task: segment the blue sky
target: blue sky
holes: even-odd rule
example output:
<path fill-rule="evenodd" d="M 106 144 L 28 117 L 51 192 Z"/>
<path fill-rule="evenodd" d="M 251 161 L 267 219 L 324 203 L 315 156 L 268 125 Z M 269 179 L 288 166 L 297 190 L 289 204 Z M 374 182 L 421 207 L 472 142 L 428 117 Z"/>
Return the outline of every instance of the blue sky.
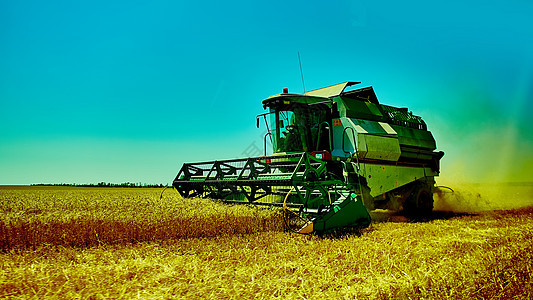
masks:
<path fill-rule="evenodd" d="M 255 116 L 263 112 L 261 100 L 286 88 L 298 94 L 303 91 L 298 62 L 298 51 L 301 57 L 307 90 L 347 81 L 362 81 L 364 85 L 372 85 L 382 103 L 397 106 L 405 106 L 424 118 L 437 140 L 438 148 L 446 152 L 442 162 L 442 178 L 463 178 L 470 181 L 533 181 L 533 122 L 530 114 L 533 109 L 533 6 L 530 1 L 449 1 L 445 3 L 381 1 L 270 1 L 266 2 L 98 1 L 0 1 L 0 184 L 119 182 L 170 183 L 183 162 L 241 157 L 251 143 L 261 146 L 263 129 L 255 129 Z"/>

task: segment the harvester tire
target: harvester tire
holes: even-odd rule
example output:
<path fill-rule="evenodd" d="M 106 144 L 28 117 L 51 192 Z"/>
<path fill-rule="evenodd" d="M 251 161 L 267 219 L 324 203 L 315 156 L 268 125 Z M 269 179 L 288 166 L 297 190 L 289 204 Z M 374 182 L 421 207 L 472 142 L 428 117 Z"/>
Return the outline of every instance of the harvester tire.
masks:
<path fill-rule="evenodd" d="M 431 187 L 427 184 L 423 182 L 418 182 L 415 186 L 411 194 L 406 201 L 404 206 L 404 210 L 407 214 L 415 216 L 425 216 L 430 215 L 433 209 L 433 195 Z"/>

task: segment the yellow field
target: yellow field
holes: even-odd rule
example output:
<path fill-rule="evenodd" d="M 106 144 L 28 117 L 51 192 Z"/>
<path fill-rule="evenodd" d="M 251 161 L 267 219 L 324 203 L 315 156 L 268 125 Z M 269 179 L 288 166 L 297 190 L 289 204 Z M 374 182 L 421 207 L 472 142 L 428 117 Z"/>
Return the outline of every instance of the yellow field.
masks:
<path fill-rule="evenodd" d="M 432 218 L 417 222 L 386 212 L 373 213 L 376 220 L 383 220 L 362 231 L 321 237 L 296 235 L 284 232 L 280 213 L 275 210 L 221 205 L 211 201 L 182 199 L 173 191 L 166 191 L 163 200 L 159 200 L 160 189 L 81 188 L 3 187 L 0 191 L 1 210 L 0 229 L 0 298 L 82 298 L 86 299 L 121 298 L 125 299 L 198 298 L 245 299 L 249 298 L 314 299 L 327 298 L 354 299 L 433 299 L 437 298 L 478 299 L 531 299 L 533 295 L 533 207 L 502 211 L 488 211 L 479 205 L 468 213 L 437 211 Z M 457 201 L 473 203 L 490 201 L 473 191 L 446 195 L 435 204 L 452 211 Z M 513 203 L 528 204 L 533 197 L 531 187 L 505 187 L 511 191 L 502 195 L 514 195 Z"/>
<path fill-rule="evenodd" d="M 159 196 L 162 189 L 45 187 L 13 188 L 4 187 L 0 189 L 2 202 L 2 218 L 0 222 L 0 250 L 19 249 L 34 249 L 42 245 L 57 245 L 75 247 L 88 247 L 102 245 L 134 243 L 144 241 L 155 241 L 177 238 L 209 237 L 225 234 L 248 233 L 279 229 L 283 222 L 279 212 L 266 209 L 253 209 L 243 206 L 230 207 L 204 199 L 182 199 L 172 190 L 167 191 L 161 201 Z"/>

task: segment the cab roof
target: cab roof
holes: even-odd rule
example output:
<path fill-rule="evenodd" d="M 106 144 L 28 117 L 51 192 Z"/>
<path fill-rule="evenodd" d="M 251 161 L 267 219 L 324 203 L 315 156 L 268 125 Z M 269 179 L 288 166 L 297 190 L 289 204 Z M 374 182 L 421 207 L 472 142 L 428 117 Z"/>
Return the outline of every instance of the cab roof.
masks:
<path fill-rule="evenodd" d="M 303 94 L 293 94 L 285 93 L 273 95 L 262 101 L 264 109 L 268 106 L 274 106 L 277 104 L 289 104 L 284 101 L 289 101 L 293 103 L 314 104 L 330 102 L 333 97 L 340 96 L 346 96 L 349 98 L 353 98 L 357 100 L 365 100 L 369 102 L 377 103 L 377 99 L 371 87 L 352 91 L 344 92 L 345 88 L 362 83 L 360 82 L 354 82 L 349 81 L 310 91 Z M 357 97 L 363 90 L 367 97 Z M 368 93 L 370 88 L 370 94 Z"/>

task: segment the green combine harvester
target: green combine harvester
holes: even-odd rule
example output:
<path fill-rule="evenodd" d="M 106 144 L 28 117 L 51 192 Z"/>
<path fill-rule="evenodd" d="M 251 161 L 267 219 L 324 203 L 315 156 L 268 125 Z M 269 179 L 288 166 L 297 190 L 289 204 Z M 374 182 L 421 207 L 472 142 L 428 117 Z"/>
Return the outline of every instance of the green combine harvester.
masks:
<path fill-rule="evenodd" d="M 184 164 L 171 185 L 184 197 L 199 197 L 217 199 L 234 204 L 251 204 L 283 207 L 287 213 L 287 225 L 300 233 L 321 233 L 337 229 L 368 226 L 371 222 L 369 211 L 376 209 L 402 210 L 411 215 L 425 215 L 431 213 L 433 206 L 434 177 L 439 175 L 439 161 L 445 153 L 436 151 L 436 143 L 422 118 L 414 115 L 406 108 L 397 108 L 379 103 L 372 87 L 349 90 L 344 89 L 360 82 L 347 82 L 299 94 L 290 94 L 285 88 L 282 93 L 263 100 L 263 106 L 268 112 L 257 116 L 257 127 L 261 118 L 265 120 L 268 132 L 265 136 L 265 156 L 237 159 Z M 266 155 L 266 144 L 271 141 L 273 155 Z"/>

